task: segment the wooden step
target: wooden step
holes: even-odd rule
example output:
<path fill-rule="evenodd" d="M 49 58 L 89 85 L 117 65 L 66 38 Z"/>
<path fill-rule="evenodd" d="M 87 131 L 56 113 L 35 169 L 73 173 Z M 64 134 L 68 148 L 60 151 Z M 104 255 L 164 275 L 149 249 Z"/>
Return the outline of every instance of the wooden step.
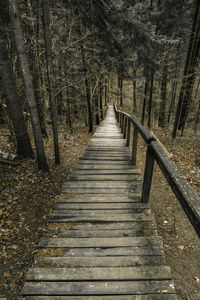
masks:
<path fill-rule="evenodd" d="M 159 237 L 136 237 L 134 238 L 125 237 L 121 238 L 78 238 L 80 239 L 74 238 L 41 238 L 39 243 L 39 247 L 56 247 L 63 248 L 61 247 L 68 248 L 86 248 L 90 247 L 97 248 L 106 248 L 113 247 L 111 248 L 126 247 L 146 247 L 146 246 L 153 249 L 155 247 L 161 247 L 162 249 L 162 239 Z"/>
<path fill-rule="evenodd" d="M 118 295 L 106 296 L 89 296 L 91 295 L 83 296 L 37 296 L 25 296 L 27 297 L 24 299 L 30 300 L 177 300 L 177 299 L 176 295 L 172 294 L 159 294 L 161 295 L 156 294 L 153 294 L 149 295 L 122 295 L 116 296 Z"/>
<path fill-rule="evenodd" d="M 54 267 L 64 267 L 73 268 L 77 267 L 78 268 L 107 267 L 135 267 L 148 265 L 149 266 L 160 266 L 165 264 L 165 258 L 163 255 L 157 256 L 118 256 L 96 257 L 90 257 L 88 260 L 88 257 L 36 257 L 35 261 L 34 266 L 45 267 L 49 266 Z"/>
<path fill-rule="evenodd" d="M 39 282 L 26 282 L 23 291 L 23 295 L 85 295 L 123 295 L 132 294 L 136 295 L 155 294 L 153 293 L 162 294 L 174 294 L 175 290 L 173 282 L 170 280 L 164 280 L 156 281 L 142 280 L 140 281 L 101 281 L 69 282 L 58 282 L 60 281 L 52 282 L 45 282 L 47 281 Z"/>

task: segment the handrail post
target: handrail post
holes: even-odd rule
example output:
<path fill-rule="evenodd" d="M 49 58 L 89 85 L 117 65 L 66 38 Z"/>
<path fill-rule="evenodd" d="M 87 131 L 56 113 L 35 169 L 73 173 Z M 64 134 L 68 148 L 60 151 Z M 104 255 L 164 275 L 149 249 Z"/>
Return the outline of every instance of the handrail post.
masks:
<path fill-rule="evenodd" d="M 124 117 L 124 134 L 123 135 L 124 139 L 126 139 L 126 135 L 127 125 L 127 119 L 128 118 Z"/>
<path fill-rule="evenodd" d="M 124 125 L 124 115 L 122 114 L 121 118 L 122 116 L 121 129 L 121 133 L 123 133 Z"/>
<path fill-rule="evenodd" d="M 134 126 L 133 137 L 132 150 L 132 154 L 131 163 L 132 165 L 136 165 L 137 152 L 138 136 L 138 131 L 136 127 L 137 126 Z"/>
<path fill-rule="evenodd" d="M 146 203 L 149 201 L 151 186 L 153 173 L 154 165 L 154 158 L 153 153 L 151 147 L 151 145 L 148 145 L 146 155 L 146 159 L 145 168 L 143 184 L 142 192 L 142 196 L 141 201 L 142 203 Z"/>
<path fill-rule="evenodd" d="M 126 146 L 129 146 L 130 142 L 130 133 L 131 123 L 129 119 L 128 118 L 127 131 L 126 138 L 127 138 L 126 142 Z"/>

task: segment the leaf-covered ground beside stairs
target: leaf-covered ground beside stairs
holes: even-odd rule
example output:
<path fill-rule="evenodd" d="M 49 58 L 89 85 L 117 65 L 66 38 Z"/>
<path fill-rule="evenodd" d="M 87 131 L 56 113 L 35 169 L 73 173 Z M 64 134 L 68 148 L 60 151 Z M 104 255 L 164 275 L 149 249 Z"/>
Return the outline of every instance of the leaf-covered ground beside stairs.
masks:
<path fill-rule="evenodd" d="M 159 167 L 155 165 L 151 194 L 150 204 L 156 219 L 158 230 L 158 234 L 163 237 L 164 246 L 167 264 L 170 265 L 176 288 L 178 295 L 178 300 L 200 300 L 200 240 L 190 223 L 178 201 L 166 181 Z M 191 133 L 187 133 L 183 138 L 172 139 L 170 131 L 159 128 L 153 131 L 167 149 L 172 156 L 171 158 L 182 173 L 183 173 L 198 195 L 200 195 L 200 139 Z M 141 169 L 144 169 L 144 166 L 146 147 L 140 139 L 138 154 L 138 164 Z"/>
<path fill-rule="evenodd" d="M 0 164 L 0 185 L 1 189 L 0 200 L 0 274 L 1 281 L 0 286 L 0 299 L 3 298 L 15 300 L 19 299 L 20 294 L 26 274 L 27 269 L 32 265 L 38 242 L 39 239 L 46 230 L 48 223 L 48 218 L 54 207 L 56 196 L 60 194 L 61 190 L 62 184 L 72 172 L 79 158 L 83 153 L 91 136 L 88 132 L 87 128 L 77 128 L 72 132 L 67 129 L 65 125 L 60 125 L 59 135 L 61 158 L 61 165 L 58 166 L 54 165 L 54 154 L 52 150 L 52 142 L 51 138 L 44 143 L 50 169 L 49 175 L 37 170 L 37 168 L 34 160 L 20 160 L 19 165 L 15 166 L 7 164 Z M 2 128 L 0 142 L 0 146 L 2 151 L 14 153 L 13 146 L 8 140 L 7 131 Z"/>

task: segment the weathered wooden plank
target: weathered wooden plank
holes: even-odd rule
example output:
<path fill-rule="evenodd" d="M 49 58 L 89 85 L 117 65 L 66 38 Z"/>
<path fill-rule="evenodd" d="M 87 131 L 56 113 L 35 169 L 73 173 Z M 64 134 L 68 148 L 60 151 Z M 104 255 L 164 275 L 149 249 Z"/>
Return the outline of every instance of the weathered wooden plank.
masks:
<path fill-rule="evenodd" d="M 175 290 L 173 282 L 169 280 L 161 281 L 114 281 L 116 282 L 108 281 L 99 281 L 95 282 L 91 281 L 87 282 L 27 282 L 23 289 L 23 295 L 107 295 L 136 294 L 140 295 L 145 293 L 146 294 L 152 294 L 156 293 L 161 294 L 166 294 L 175 293 Z"/>
<path fill-rule="evenodd" d="M 142 177 L 139 175 L 131 175 L 133 174 L 127 175 L 117 175 L 113 174 L 107 175 L 103 174 L 99 175 L 91 175 L 84 174 L 80 175 L 74 175 L 70 176 L 69 180 L 72 181 L 125 181 L 125 182 L 129 181 L 133 182 L 134 181 L 142 180 Z"/>
<path fill-rule="evenodd" d="M 68 281 L 75 280 L 82 281 L 82 280 L 86 281 L 95 280 L 93 281 L 104 280 L 110 280 L 108 281 L 115 280 L 171 280 L 171 275 L 170 268 L 166 266 L 144 266 L 140 267 L 108 267 L 94 268 L 96 267 L 90 268 L 39 268 L 37 267 L 29 269 L 27 276 L 27 281 Z"/>
<path fill-rule="evenodd" d="M 85 159 L 81 160 L 80 159 L 78 165 L 85 164 L 92 164 L 96 165 L 101 164 L 108 165 L 106 164 L 111 165 L 116 165 L 131 166 L 130 162 L 129 161 L 124 159 L 125 160 L 117 160 L 113 159 L 112 161 L 112 159 L 108 160 L 103 159 L 99 160 Z"/>
<path fill-rule="evenodd" d="M 73 194 L 69 192 L 70 193 L 61 194 L 57 200 L 57 202 L 70 202 L 83 203 L 83 202 L 87 203 L 96 202 L 94 203 L 100 202 L 105 203 L 105 202 L 109 203 L 114 202 L 141 202 L 141 193 L 134 193 L 130 194 L 127 193 L 126 195 L 118 193 L 118 194 L 113 193 L 107 194 L 98 193 L 98 194 L 93 193 L 87 194 L 88 193 L 83 194 L 73 193 Z"/>
<path fill-rule="evenodd" d="M 121 176 L 129 175 L 127 176 L 136 175 L 141 175 L 140 171 L 137 169 L 130 169 L 132 168 L 126 169 L 114 169 L 116 170 L 108 169 L 99 169 L 99 165 L 97 170 L 96 168 L 90 169 L 86 169 L 80 170 L 82 169 L 77 169 L 73 174 L 74 176 L 79 175 L 100 175 L 98 176 L 107 175 L 112 175 L 116 176 L 123 175 Z"/>
<path fill-rule="evenodd" d="M 114 157 L 110 156 L 101 156 L 103 157 L 99 156 L 93 156 L 85 154 L 86 155 L 84 155 L 80 158 L 79 163 L 82 163 L 82 161 L 86 162 L 90 160 L 90 161 L 94 162 L 99 161 L 105 162 L 103 161 L 118 162 L 122 162 L 126 161 L 124 162 L 130 161 L 130 157 L 123 155 L 125 156 L 117 156 L 119 157 L 115 156 Z"/>
<path fill-rule="evenodd" d="M 89 215 L 98 216 L 102 214 L 109 215 L 119 215 L 117 214 L 124 215 L 130 215 L 134 214 L 138 216 L 139 215 L 144 215 L 146 216 L 151 214 L 151 213 L 150 209 L 139 209 L 135 210 L 131 209 L 98 209 L 100 210 L 90 209 L 85 210 L 83 209 L 55 209 L 54 211 L 54 215 L 62 215 L 62 216 L 66 215 L 70 216 L 69 215 L 75 216 L 73 215 L 82 215 L 80 216 Z"/>
<path fill-rule="evenodd" d="M 133 189 L 139 185 L 141 188 L 142 184 L 137 181 L 138 182 L 134 182 L 118 181 L 120 182 L 112 181 L 99 181 L 101 182 L 95 181 L 83 181 L 85 182 L 79 181 L 81 182 L 73 181 L 68 181 L 63 184 L 63 190 L 65 190 L 67 188 L 74 188 L 72 189 L 79 188 L 91 188 L 95 189 L 96 188 L 100 188 L 104 189 L 109 188 L 121 189 L 122 188 Z"/>
<path fill-rule="evenodd" d="M 53 230 L 60 230 L 58 231 L 66 230 L 71 231 L 69 230 L 85 231 L 89 230 L 91 232 L 96 230 L 100 231 L 105 230 L 114 230 L 112 231 L 129 230 L 139 232 L 144 232 L 145 234 L 149 233 L 152 228 L 156 228 L 155 220 L 154 219 L 152 220 L 144 221 L 118 222 L 95 222 L 71 223 L 70 221 L 63 224 L 56 223 L 52 221 L 50 229 Z"/>
<path fill-rule="evenodd" d="M 124 237 L 128 237 L 147 236 L 156 235 L 156 231 L 155 228 L 148 228 L 148 230 L 145 228 L 141 228 L 138 230 L 91 230 L 77 230 L 57 231 L 50 231 L 44 235 L 46 236 L 44 237 L 48 237 L 69 238 L 105 238 Z"/>
<path fill-rule="evenodd" d="M 69 193 L 76 194 L 114 194 L 132 194 L 139 193 L 141 190 L 141 183 L 140 185 L 138 184 L 131 188 L 115 188 L 117 187 L 111 188 L 112 187 L 104 188 L 106 187 L 92 188 L 70 188 L 64 187 L 63 190 L 63 194 L 67 193 L 68 195 Z"/>
<path fill-rule="evenodd" d="M 88 175 L 96 175 L 100 176 L 105 175 L 105 176 L 109 175 L 118 176 L 120 175 L 123 176 L 127 175 L 129 177 L 137 175 L 141 175 L 140 171 L 137 169 L 120 169 L 114 170 L 110 169 L 106 170 L 107 169 L 102 170 L 98 169 L 84 169 L 86 170 L 77 169 L 73 174 L 72 176 L 83 175 L 87 176 Z"/>
<path fill-rule="evenodd" d="M 162 247 L 162 239 L 159 237 L 137 237 L 133 238 L 125 237 L 122 238 L 78 238 L 80 239 L 74 238 L 41 238 L 39 243 L 39 247 L 54 247 L 63 248 L 61 247 L 68 248 L 82 248 L 86 247 L 86 248 L 90 247 L 99 248 L 97 247 L 104 248 L 113 247 L 111 248 L 120 247 L 143 247 L 147 246 L 150 248 L 156 246 L 154 245 Z"/>
<path fill-rule="evenodd" d="M 152 220 L 153 218 L 152 214 L 144 214 L 144 213 L 132 215 L 126 214 L 114 214 L 110 215 L 105 214 L 87 215 L 80 215 L 76 214 L 72 215 L 62 214 L 55 214 L 54 212 L 51 216 L 50 221 L 59 222 L 85 222 L 114 222 L 131 221 L 135 222 L 136 221 L 145 221 Z"/>
<path fill-rule="evenodd" d="M 88 260 L 88 257 L 37 257 L 35 260 L 35 266 L 46 267 L 44 266 L 59 267 L 66 267 L 70 268 L 81 267 L 121 267 L 135 267 L 148 265 L 151 266 L 157 266 L 164 265 L 165 263 L 165 257 L 163 256 L 111 256 L 107 257 L 90 257 Z"/>
<path fill-rule="evenodd" d="M 106 296 L 61 296 L 28 296 L 24 299 L 29 300 L 177 300 L 177 298 L 175 294 L 171 294 L 159 295 L 152 294 L 150 295 L 122 295 L 116 296 L 118 295 Z"/>
<path fill-rule="evenodd" d="M 112 170 L 116 171 L 116 174 L 118 170 L 133 170 L 133 169 L 130 165 L 126 164 L 127 165 L 119 164 L 109 164 L 111 163 L 105 164 L 96 164 L 93 163 L 89 164 L 78 164 L 77 167 L 78 170 L 86 170 L 84 169 L 93 170 L 91 169 L 98 170 Z"/>
<path fill-rule="evenodd" d="M 98 213 L 98 210 L 112 209 L 114 212 L 114 210 L 123 209 L 132 209 L 132 211 L 139 210 L 148 209 L 150 208 L 149 204 L 143 203 L 118 203 L 112 202 L 114 203 L 89 203 L 91 204 L 85 203 L 59 203 L 56 205 L 56 209 L 71 209 L 84 210 L 88 210 L 95 209 Z"/>
<path fill-rule="evenodd" d="M 101 247 L 93 248 L 94 247 L 86 248 L 63 248 L 51 247 L 42 247 L 41 251 L 45 250 L 45 252 L 41 254 L 43 255 L 41 256 L 49 256 L 49 255 L 47 250 L 51 249 L 55 250 L 55 249 L 59 250 L 59 255 L 57 256 L 61 256 L 60 254 L 61 252 L 63 257 L 104 257 L 109 256 L 107 257 L 114 256 L 157 256 L 164 255 L 164 252 L 162 247 L 158 245 L 146 246 L 148 245 L 141 247 L 134 246 L 136 247 L 115 247 L 99 248 Z M 39 256 L 41 255 L 39 251 Z"/>

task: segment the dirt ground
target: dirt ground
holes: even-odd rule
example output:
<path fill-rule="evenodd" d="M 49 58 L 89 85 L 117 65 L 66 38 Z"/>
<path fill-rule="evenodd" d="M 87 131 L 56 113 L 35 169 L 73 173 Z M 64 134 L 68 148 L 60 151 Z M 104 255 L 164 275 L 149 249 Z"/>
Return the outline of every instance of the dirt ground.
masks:
<path fill-rule="evenodd" d="M 60 134 L 61 166 L 55 166 L 53 162 L 53 155 L 51 138 L 45 142 L 45 149 L 50 167 L 50 174 L 45 174 L 37 170 L 34 160 L 21 160 L 17 166 L 0 164 L 0 184 L 1 188 L 0 201 L 0 275 L 1 279 L 0 292 L 0 299 L 18 300 L 28 268 L 32 265 L 39 238 L 43 235 L 47 228 L 48 218 L 54 207 L 56 198 L 61 191 L 62 183 L 67 180 L 74 168 L 79 158 L 83 153 L 91 136 L 85 128 L 75 128 L 72 133 L 65 125 L 60 124 Z M 163 238 L 167 262 L 171 267 L 179 300 L 200 300 L 200 241 L 193 229 L 179 204 L 165 180 L 159 168 L 155 166 L 150 203 L 157 222 L 158 232 Z M 167 131 L 160 130 L 153 131 L 165 145 L 179 169 L 183 172 L 196 192 L 200 194 L 200 181 L 199 158 L 200 142 L 192 135 L 172 141 L 170 135 Z M 1 128 L 0 149 L 13 152 L 12 144 L 7 140 L 7 131 Z M 143 171 L 146 147 L 140 140 L 138 155 L 138 165 Z"/>

